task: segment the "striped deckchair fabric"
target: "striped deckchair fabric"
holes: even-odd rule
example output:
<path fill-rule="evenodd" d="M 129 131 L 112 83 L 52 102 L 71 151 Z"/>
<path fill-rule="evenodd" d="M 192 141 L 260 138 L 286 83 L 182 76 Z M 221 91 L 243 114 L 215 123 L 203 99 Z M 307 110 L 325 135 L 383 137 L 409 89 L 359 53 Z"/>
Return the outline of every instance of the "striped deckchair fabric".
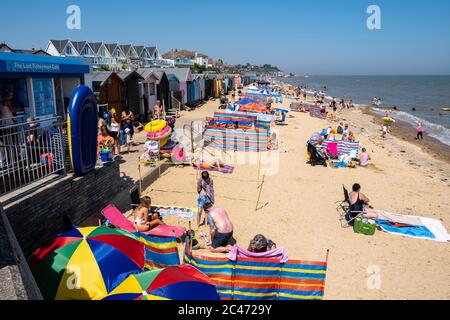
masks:
<path fill-rule="evenodd" d="M 360 143 L 358 142 L 352 142 L 340 140 L 335 140 L 337 141 L 331 140 L 326 140 L 322 143 L 321 147 L 325 148 L 326 150 L 328 143 L 338 143 L 337 148 L 339 156 L 340 155 L 345 154 L 350 155 L 352 152 L 357 155 L 359 153 L 360 147 Z"/>
<path fill-rule="evenodd" d="M 164 238 L 149 236 L 144 235 L 140 233 L 135 233 L 135 235 L 139 237 L 139 241 L 145 245 L 145 268 L 149 270 L 161 269 L 162 268 L 180 265 L 180 257 L 179 255 L 177 241 L 175 237 L 171 238 Z"/>
<path fill-rule="evenodd" d="M 311 117 L 314 117 L 322 119 L 327 119 L 327 113 L 325 112 L 321 112 L 321 107 L 315 106 L 310 106 L 309 112 Z"/>
<path fill-rule="evenodd" d="M 201 256 L 194 256 L 187 250 L 185 250 L 184 263 L 192 265 L 207 275 L 216 286 L 219 294 L 222 300 L 322 300 L 324 296 L 325 282 L 327 266 L 327 262 L 319 262 L 291 260 L 284 264 L 280 263 L 279 259 L 269 259 L 257 258 L 253 259 L 245 258 L 240 258 L 236 261 L 231 261 L 227 258 L 217 258 Z"/>
<path fill-rule="evenodd" d="M 239 129 L 213 128 L 206 127 L 204 134 L 204 146 L 206 147 L 210 146 L 224 150 L 252 152 L 263 152 L 268 150 L 268 130 L 262 129 L 247 129 L 249 130 Z"/>

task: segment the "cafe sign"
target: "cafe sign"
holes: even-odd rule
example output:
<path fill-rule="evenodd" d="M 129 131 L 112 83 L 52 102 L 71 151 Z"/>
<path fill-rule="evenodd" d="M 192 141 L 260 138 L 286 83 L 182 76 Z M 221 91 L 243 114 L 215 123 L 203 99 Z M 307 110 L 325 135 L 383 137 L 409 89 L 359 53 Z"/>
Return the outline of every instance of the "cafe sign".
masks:
<path fill-rule="evenodd" d="M 6 66 L 6 67 L 7 72 L 24 72 L 47 73 L 55 73 L 60 72 L 60 66 L 59 64 L 49 63 L 29 62 L 25 62 L 7 61 Z"/>

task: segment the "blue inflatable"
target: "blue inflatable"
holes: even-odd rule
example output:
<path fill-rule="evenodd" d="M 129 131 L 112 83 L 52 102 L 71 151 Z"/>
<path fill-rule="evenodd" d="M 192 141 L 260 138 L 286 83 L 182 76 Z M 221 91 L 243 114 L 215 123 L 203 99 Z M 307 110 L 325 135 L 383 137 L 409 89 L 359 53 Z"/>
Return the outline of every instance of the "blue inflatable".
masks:
<path fill-rule="evenodd" d="M 71 95 L 69 106 L 68 127 L 68 133 L 69 147 L 72 167 L 75 174 L 80 176 L 84 175 L 94 169 L 97 161 L 97 147 L 98 125 L 98 120 L 97 101 L 92 91 L 86 86 L 78 86 Z"/>

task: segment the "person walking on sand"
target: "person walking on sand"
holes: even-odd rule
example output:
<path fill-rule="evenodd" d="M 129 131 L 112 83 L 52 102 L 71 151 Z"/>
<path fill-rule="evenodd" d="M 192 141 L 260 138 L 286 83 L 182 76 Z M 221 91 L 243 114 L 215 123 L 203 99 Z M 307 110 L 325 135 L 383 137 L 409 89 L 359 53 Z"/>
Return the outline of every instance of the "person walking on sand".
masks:
<path fill-rule="evenodd" d="M 418 125 L 417 132 L 417 136 L 416 140 L 423 140 L 424 138 L 423 139 L 423 134 L 425 130 L 425 129 L 422 122 L 419 122 Z"/>
<path fill-rule="evenodd" d="M 207 171 L 203 171 L 200 178 L 197 183 L 197 191 L 199 196 L 197 200 L 198 202 L 197 226 L 199 229 L 202 216 L 203 208 L 206 202 L 207 203 L 215 204 L 214 193 L 214 184 L 212 179 Z"/>
<path fill-rule="evenodd" d="M 386 124 L 383 124 L 382 131 L 382 138 L 386 138 L 386 136 L 388 132 L 388 128 Z"/>

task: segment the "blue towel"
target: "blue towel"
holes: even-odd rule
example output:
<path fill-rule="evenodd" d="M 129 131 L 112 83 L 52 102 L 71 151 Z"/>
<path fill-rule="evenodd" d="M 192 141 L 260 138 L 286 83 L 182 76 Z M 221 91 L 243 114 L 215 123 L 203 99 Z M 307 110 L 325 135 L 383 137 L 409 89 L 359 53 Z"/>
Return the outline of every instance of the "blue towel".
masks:
<path fill-rule="evenodd" d="M 377 220 L 377 225 L 383 229 L 385 231 L 389 233 L 401 234 L 416 237 L 422 238 L 435 239 L 435 235 L 427 228 L 424 226 L 415 226 L 413 225 L 401 227 L 392 226 L 389 221 L 385 220 Z"/>

